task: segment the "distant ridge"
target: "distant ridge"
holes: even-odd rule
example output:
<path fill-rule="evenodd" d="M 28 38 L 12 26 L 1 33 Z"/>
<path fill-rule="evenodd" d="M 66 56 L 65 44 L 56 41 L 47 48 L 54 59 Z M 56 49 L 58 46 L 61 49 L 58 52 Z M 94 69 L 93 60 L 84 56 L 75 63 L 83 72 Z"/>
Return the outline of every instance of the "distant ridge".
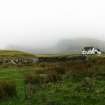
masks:
<path fill-rule="evenodd" d="M 31 58 L 32 56 L 32 58 L 36 56 L 35 55 L 30 53 L 20 51 L 10 50 L 0 50 L 0 58 L 3 57 L 8 57 L 6 58 L 11 57 L 27 57 Z"/>
<path fill-rule="evenodd" d="M 75 39 L 71 39 L 73 40 L 68 39 L 64 39 L 58 42 L 57 47 L 56 45 L 56 49 L 60 50 L 58 51 L 62 53 L 67 52 L 80 52 L 83 47 L 88 46 L 93 46 L 99 48 L 103 51 L 105 51 L 105 42 L 100 40 L 88 38 L 79 38 Z"/>
<path fill-rule="evenodd" d="M 6 47 L 6 49 L 11 50 L 17 50 L 24 51 L 36 54 L 54 54 L 58 53 L 57 54 L 61 53 L 65 53 L 72 52 L 72 53 L 76 52 L 80 52 L 83 47 L 88 46 L 92 46 L 100 48 L 102 51 L 105 51 L 105 41 L 100 40 L 96 39 L 88 38 L 77 38 L 73 39 L 65 39 L 61 40 L 54 46 L 50 48 L 38 48 L 38 45 L 36 49 L 34 46 L 34 45 L 29 47 L 27 46 L 23 46 L 13 45 Z"/>

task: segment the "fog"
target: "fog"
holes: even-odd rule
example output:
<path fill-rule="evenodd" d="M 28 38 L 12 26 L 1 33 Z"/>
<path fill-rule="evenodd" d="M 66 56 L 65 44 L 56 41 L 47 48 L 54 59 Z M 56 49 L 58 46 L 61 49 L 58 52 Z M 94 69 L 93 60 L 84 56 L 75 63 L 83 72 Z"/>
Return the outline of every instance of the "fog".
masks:
<path fill-rule="evenodd" d="M 60 41 L 64 39 L 69 39 L 82 38 L 91 38 L 98 39 L 104 41 L 105 37 L 105 5 L 104 7 L 105 1 L 103 0 L 1 0 L 0 3 L 0 49 L 8 48 L 8 47 L 12 48 L 14 46 L 30 47 L 35 48 L 44 48 L 56 46 L 56 44 Z"/>

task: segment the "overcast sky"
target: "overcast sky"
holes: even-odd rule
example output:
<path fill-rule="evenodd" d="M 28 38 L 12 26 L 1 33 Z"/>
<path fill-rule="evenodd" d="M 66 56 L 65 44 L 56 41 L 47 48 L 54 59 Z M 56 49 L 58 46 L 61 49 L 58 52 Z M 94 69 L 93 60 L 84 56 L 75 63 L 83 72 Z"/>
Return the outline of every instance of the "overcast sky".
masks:
<path fill-rule="evenodd" d="M 30 45 L 30 46 L 34 44 L 36 46 L 49 46 L 54 44 L 59 40 L 60 40 L 64 38 L 68 38 L 87 37 L 101 39 L 105 40 L 105 0 L 0 0 L 0 48 L 4 48 L 6 46 L 10 44 L 15 45 Z"/>

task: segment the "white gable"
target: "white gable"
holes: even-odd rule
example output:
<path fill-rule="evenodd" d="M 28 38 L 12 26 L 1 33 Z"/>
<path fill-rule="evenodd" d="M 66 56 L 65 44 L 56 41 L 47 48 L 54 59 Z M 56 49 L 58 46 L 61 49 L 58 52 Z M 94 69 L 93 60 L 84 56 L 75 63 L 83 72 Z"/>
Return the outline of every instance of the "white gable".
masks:
<path fill-rule="evenodd" d="M 92 47 L 84 47 L 83 51 L 82 49 L 82 53 L 83 55 L 96 54 L 101 54 L 101 53 L 100 49 Z"/>

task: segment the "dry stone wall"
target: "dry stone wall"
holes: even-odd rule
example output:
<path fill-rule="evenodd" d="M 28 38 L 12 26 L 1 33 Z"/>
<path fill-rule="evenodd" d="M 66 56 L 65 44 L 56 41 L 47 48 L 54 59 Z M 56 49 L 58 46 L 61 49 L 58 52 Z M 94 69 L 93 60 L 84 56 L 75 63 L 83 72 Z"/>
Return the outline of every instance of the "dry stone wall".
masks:
<path fill-rule="evenodd" d="M 38 62 L 38 58 L 0 58 L 0 64 L 30 64 Z"/>

